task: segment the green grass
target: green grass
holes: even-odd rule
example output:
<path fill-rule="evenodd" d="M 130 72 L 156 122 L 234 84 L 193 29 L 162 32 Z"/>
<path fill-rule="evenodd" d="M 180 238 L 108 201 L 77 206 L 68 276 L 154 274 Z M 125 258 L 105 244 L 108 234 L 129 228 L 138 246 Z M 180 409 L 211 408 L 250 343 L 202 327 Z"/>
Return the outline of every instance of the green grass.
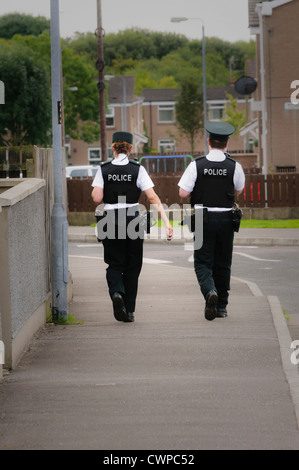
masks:
<path fill-rule="evenodd" d="M 59 325 L 79 325 L 83 324 L 83 321 L 79 320 L 76 320 L 75 316 L 73 315 L 69 315 L 65 318 L 66 317 L 55 319 L 54 317 L 53 319 L 52 313 L 50 313 L 47 318 L 46 321 L 48 323 L 53 323 Z"/>
<path fill-rule="evenodd" d="M 295 228 L 299 228 L 299 219 L 285 219 L 287 220 L 282 219 L 264 220 L 251 219 L 245 220 L 247 219 L 242 219 L 241 226 L 243 228 Z M 180 226 L 180 221 L 175 220 L 170 222 L 173 227 L 176 227 Z M 161 220 L 156 221 L 156 226 L 162 227 L 166 224 Z M 92 227 L 96 227 L 96 224 L 93 224 Z"/>
<path fill-rule="evenodd" d="M 284 220 L 284 219 L 262 220 L 251 219 L 245 220 L 247 219 L 242 219 L 241 226 L 241 228 L 295 228 L 299 228 L 299 220 L 297 219 L 288 219 Z"/>
<path fill-rule="evenodd" d="M 299 228 L 299 219 L 285 219 L 287 220 L 282 219 L 264 220 L 251 219 L 245 220 L 247 219 L 242 219 L 241 226 L 243 228 L 295 228 Z M 171 221 L 171 225 L 175 227 L 180 226 L 180 221 Z M 159 220 L 157 226 L 164 226 L 164 221 Z"/>

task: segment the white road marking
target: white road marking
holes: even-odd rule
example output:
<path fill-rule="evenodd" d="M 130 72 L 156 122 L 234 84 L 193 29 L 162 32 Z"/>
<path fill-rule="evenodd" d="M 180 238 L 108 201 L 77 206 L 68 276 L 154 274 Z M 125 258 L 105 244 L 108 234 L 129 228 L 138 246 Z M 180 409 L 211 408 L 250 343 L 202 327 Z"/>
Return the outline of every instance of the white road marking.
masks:
<path fill-rule="evenodd" d="M 143 258 L 143 262 L 147 264 L 173 264 L 173 262 L 171 261 L 157 259 Z"/>
<path fill-rule="evenodd" d="M 95 243 L 93 244 L 82 244 L 76 245 L 76 247 L 81 248 L 90 247 L 94 247 L 96 246 L 102 248 L 102 245 L 99 243 Z"/>
<path fill-rule="evenodd" d="M 267 259 L 257 257 L 244 253 L 236 251 L 233 251 L 234 255 L 239 255 L 255 261 L 270 262 L 281 262 L 281 260 L 277 260 Z M 193 244 L 189 244 L 187 242 L 184 246 L 184 250 L 187 251 L 193 251 Z M 188 258 L 188 262 L 192 263 L 194 260 L 194 256 L 192 255 Z M 250 246 L 245 246 L 241 248 L 256 248 L 258 247 Z"/>
<path fill-rule="evenodd" d="M 258 246 L 250 245 L 239 245 L 241 246 L 236 246 L 233 248 L 244 249 L 255 249 L 259 248 Z M 194 244 L 192 243 L 185 243 L 184 246 L 184 250 L 187 251 L 193 251 L 194 249 Z"/>
<path fill-rule="evenodd" d="M 187 251 L 193 251 L 194 249 L 194 244 L 185 243 L 184 246 L 184 250 Z"/>
<path fill-rule="evenodd" d="M 259 248 L 258 246 L 250 245 L 235 245 L 234 248 L 243 249 L 255 249 Z"/>
<path fill-rule="evenodd" d="M 234 255 L 239 255 L 256 261 L 269 262 L 281 262 L 281 260 L 274 260 L 261 258 L 257 257 L 247 254 L 238 252 L 234 252 Z"/>
<path fill-rule="evenodd" d="M 148 264 L 157 264 L 155 265 L 164 264 L 173 264 L 173 262 L 171 261 L 163 260 L 159 259 L 143 258 L 143 263 Z M 103 260 L 103 257 L 93 256 L 89 256 L 73 255 L 69 255 L 70 258 L 92 259 L 99 260 Z"/>

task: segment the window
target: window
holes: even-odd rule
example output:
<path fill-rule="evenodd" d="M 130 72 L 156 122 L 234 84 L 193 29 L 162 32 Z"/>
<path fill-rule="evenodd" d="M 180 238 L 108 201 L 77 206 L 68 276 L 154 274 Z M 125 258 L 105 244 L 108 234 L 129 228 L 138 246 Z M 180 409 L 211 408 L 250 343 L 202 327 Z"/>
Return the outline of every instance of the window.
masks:
<path fill-rule="evenodd" d="M 89 148 L 88 151 L 88 160 L 89 164 L 95 165 L 100 163 L 102 159 L 101 154 L 101 148 Z"/>
<path fill-rule="evenodd" d="M 212 121 L 219 121 L 223 119 L 225 114 L 225 105 L 221 103 L 216 103 L 214 104 L 209 104 L 209 120 Z"/>
<path fill-rule="evenodd" d="M 159 105 L 158 108 L 158 122 L 161 123 L 173 123 L 175 120 L 174 105 Z"/>
<path fill-rule="evenodd" d="M 175 141 L 173 140 L 166 139 L 162 139 L 158 141 L 159 153 L 161 153 L 162 154 L 175 152 Z"/>
<path fill-rule="evenodd" d="M 109 106 L 106 112 L 106 126 L 110 128 L 115 126 L 115 109 Z"/>

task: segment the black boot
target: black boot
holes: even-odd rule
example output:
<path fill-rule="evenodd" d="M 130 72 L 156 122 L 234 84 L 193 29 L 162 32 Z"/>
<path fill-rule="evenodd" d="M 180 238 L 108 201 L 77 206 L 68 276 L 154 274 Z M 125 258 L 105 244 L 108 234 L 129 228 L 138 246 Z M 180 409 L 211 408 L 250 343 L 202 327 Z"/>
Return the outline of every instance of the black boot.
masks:
<path fill-rule="evenodd" d="M 217 293 L 213 290 L 207 294 L 206 301 L 205 313 L 205 317 L 208 321 L 212 321 L 216 318 L 217 314 L 217 309 L 218 297 Z"/>
<path fill-rule="evenodd" d="M 134 322 L 134 320 L 135 322 L 134 313 L 127 312 L 127 319 L 122 321 L 126 322 Z"/>
<path fill-rule="evenodd" d="M 229 315 L 227 315 L 227 311 L 226 308 L 217 308 L 217 318 L 225 318 Z"/>
<path fill-rule="evenodd" d="M 128 321 L 128 319 L 122 296 L 119 292 L 116 292 L 112 294 L 112 299 L 114 316 L 117 321 Z"/>

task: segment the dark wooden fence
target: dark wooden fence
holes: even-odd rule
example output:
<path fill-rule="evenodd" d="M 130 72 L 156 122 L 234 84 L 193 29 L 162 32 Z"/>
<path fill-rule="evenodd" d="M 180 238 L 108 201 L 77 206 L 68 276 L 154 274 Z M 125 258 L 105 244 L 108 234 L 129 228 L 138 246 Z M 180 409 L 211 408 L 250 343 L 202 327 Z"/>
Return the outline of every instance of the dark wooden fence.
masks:
<path fill-rule="evenodd" d="M 266 203 L 270 207 L 299 207 L 299 173 L 295 174 L 281 174 L 267 175 L 266 179 L 264 175 L 256 175 L 252 174 L 246 175 L 246 181 L 244 191 L 239 197 L 239 204 L 243 207 L 253 207 L 251 208 L 265 207 Z"/>
<path fill-rule="evenodd" d="M 268 205 L 268 207 L 299 207 L 299 173 L 290 173 L 288 174 L 277 174 L 264 176 L 260 174 L 246 174 L 246 181 L 244 191 L 239 197 L 239 203 L 241 207 L 254 208 L 262 208 Z M 94 212 L 96 207 L 91 198 L 92 184 L 92 178 L 84 179 L 78 179 L 74 178 L 67 181 L 68 201 L 68 208 L 70 212 Z M 151 175 L 155 186 L 155 190 L 159 196 L 162 202 L 168 205 L 177 204 L 181 205 L 182 201 L 179 196 L 178 191 L 178 185 L 181 175 Z M 139 203 L 147 206 L 146 199 L 143 195 Z"/>

